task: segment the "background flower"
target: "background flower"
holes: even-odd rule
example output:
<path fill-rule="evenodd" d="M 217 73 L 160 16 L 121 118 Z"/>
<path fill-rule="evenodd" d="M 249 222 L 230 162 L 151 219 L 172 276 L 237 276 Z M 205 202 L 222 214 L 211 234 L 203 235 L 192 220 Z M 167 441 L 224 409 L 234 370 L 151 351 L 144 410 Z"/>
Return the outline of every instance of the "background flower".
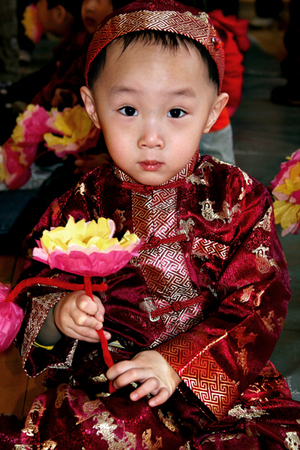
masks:
<path fill-rule="evenodd" d="M 0 352 L 4 351 L 10 346 L 14 339 L 21 325 L 24 315 L 23 310 L 16 304 L 12 302 L 5 302 L 5 300 L 10 291 L 10 286 L 6 286 L 0 283 Z"/>
<path fill-rule="evenodd" d="M 38 17 L 38 14 L 36 5 L 32 3 L 33 4 L 31 4 L 25 8 L 25 10 L 23 14 L 23 19 L 21 22 L 23 25 L 25 29 L 25 34 L 30 40 L 36 44 L 39 41 L 43 34 L 43 29 Z"/>
<path fill-rule="evenodd" d="M 88 116 L 84 108 L 77 104 L 74 108 L 66 108 L 61 112 L 54 110 L 51 111 L 51 116 L 47 122 L 47 124 L 52 132 L 53 133 L 45 133 L 44 138 L 49 149 L 54 151 L 57 156 L 62 158 L 66 155 L 72 153 L 84 152 L 88 149 L 96 146 L 99 136 L 99 130 L 94 125 Z"/>
<path fill-rule="evenodd" d="M 13 190 L 18 189 L 21 187 L 30 179 L 31 175 L 30 164 L 33 162 L 27 163 L 26 160 L 30 161 L 34 160 L 34 156 L 36 152 L 37 146 L 29 147 L 24 147 L 17 145 L 10 137 L 5 143 L 2 147 L 3 157 L 3 162 L 5 177 L 5 182 L 9 189 Z M 28 151 L 27 158 L 25 152 Z"/>
<path fill-rule="evenodd" d="M 17 123 L 15 127 L 11 136 L 14 142 L 18 144 L 25 143 L 26 145 L 37 144 L 44 140 L 44 135 L 49 129 L 47 122 L 49 118 L 49 113 L 42 106 L 29 104 L 23 113 L 20 113 L 16 121 Z"/>
<path fill-rule="evenodd" d="M 300 149 L 291 155 L 291 157 L 285 162 L 281 164 L 280 170 L 270 185 L 272 190 L 272 193 L 275 198 L 274 205 L 275 223 L 280 223 L 283 229 L 282 236 L 284 236 L 289 233 L 298 234 L 300 227 Z"/>

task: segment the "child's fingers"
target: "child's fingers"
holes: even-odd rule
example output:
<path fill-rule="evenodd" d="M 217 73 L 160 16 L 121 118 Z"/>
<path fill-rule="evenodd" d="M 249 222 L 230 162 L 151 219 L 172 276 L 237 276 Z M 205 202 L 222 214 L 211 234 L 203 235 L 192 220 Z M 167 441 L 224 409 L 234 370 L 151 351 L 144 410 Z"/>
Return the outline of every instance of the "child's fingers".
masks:
<path fill-rule="evenodd" d="M 159 383 L 158 379 L 153 377 L 154 378 L 149 378 L 146 380 L 136 389 L 130 394 L 130 397 L 132 401 L 136 401 L 148 395 L 149 394 L 157 394 L 159 389 Z"/>
<path fill-rule="evenodd" d="M 93 296 L 93 300 L 88 296 L 84 294 L 84 295 L 78 297 L 76 303 L 78 308 L 83 312 L 91 316 L 95 316 L 96 319 L 103 322 L 104 318 L 104 308 L 102 303 L 98 297 L 97 296 Z"/>
<path fill-rule="evenodd" d="M 169 399 L 170 395 L 169 391 L 165 388 L 161 388 L 157 395 L 150 399 L 148 403 L 150 407 L 153 407 L 158 406 L 164 403 Z"/>
<path fill-rule="evenodd" d="M 95 330 L 99 330 L 103 327 L 103 322 L 96 319 L 97 318 L 93 315 L 88 314 L 78 308 L 71 313 L 72 314 L 71 316 L 75 325 L 78 327 L 90 328 Z"/>
<path fill-rule="evenodd" d="M 85 327 L 81 327 L 79 328 L 75 327 L 69 329 L 69 334 L 68 334 L 71 338 L 92 343 L 98 343 L 99 341 L 99 337 L 97 331 L 90 328 Z"/>
<path fill-rule="evenodd" d="M 134 367 L 132 361 L 133 360 L 125 360 L 115 364 L 111 367 L 108 370 L 106 374 L 107 378 L 112 381 L 117 379 L 118 377 L 127 372 L 131 369 Z M 117 385 L 114 387 L 119 388 L 125 386 L 126 384 L 119 385 L 121 386 Z M 126 383 L 126 380 L 128 376 L 128 372 L 125 379 L 123 379 L 124 380 L 123 382 Z M 128 384 L 133 381 L 137 381 L 135 380 L 131 380 Z M 123 380 L 121 378 L 121 383 L 122 381 Z"/>

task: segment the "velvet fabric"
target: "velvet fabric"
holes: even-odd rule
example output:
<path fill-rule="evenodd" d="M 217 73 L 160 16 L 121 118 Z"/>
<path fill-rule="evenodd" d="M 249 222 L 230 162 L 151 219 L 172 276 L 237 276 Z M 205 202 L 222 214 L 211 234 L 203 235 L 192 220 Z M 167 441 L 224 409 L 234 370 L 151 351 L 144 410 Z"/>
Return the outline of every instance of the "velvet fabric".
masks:
<path fill-rule="evenodd" d="M 35 376 L 48 369 L 46 383 L 48 390 L 36 399 L 21 431 L 6 419 L 0 420 L 0 437 L 8 449 L 92 450 L 97 449 L 236 449 L 300 449 L 300 404 L 292 400 L 286 382 L 268 360 L 282 329 L 290 296 L 288 272 L 274 224 L 271 198 L 265 187 L 236 167 L 218 161 L 208 156 L 198 159 L 197 152 L 190 164 L 169 182 L 160 186 L 146 186 L 138 184 L 118 168 L 104 165 L 83 177 L 75 188 L 53 202 L 27 240 L 28 260 L 22 278 L 37 276 L 49 277 L 81 284 L 83 278 L 48 268 L 30 258 L 33 248 L 43 229 L 65 224 L 70 214 L 75 220 L 108 217 L 116 222 L 118 237 L 128 230 L 136 233 L 144 242 L 138 257 L 133 258 L 122 270 L 104 279 L 109 289 L 100 295 L 105 308 L 105 328 L 113 334 L 109 347 L 114 361 L 131 358 L 140 351 L 151 349 L 161 353 L 182 378 L 182 382 L 169 400 L 158 408 L 149 408 L 146 398 L 134 404 L 129 398 L 130 386 L 109 395 L 101 346 L 63 337 L 51 352 L 33 345 L 50 308 L 65 295 L 64 289 L 39 284 L 21 292 L 17 300 L 26 313 L 18 339 L 25 370 L 30 376 Z M 91 282 L 98 284 L 104 280 L 94 277 Z"/>

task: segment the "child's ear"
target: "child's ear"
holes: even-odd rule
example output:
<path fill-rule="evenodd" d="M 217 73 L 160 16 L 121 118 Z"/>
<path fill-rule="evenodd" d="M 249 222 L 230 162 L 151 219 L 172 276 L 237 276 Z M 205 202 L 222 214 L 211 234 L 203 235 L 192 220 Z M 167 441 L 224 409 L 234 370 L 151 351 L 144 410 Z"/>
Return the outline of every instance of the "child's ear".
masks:
<path fill-rule="evenodd" d="M 87 113 L 90 118 L 98 129 L 102 129 L 101 128 L 96 110 L 92 93 L 91 92 L 86 86 L 82 86 L 80 90 L 81 96 Z"/>
<path fill-rule="evenodd" d="M 58 25 L 59 25 L 63 24 L 67 15 L 67 10 L 61 5 L 59 4 L 52 8 L 52 12 L 54 19 Z"/>
<path fill-rule="evenodd" d="M 226 105 L 230 96 L 226 93 L 222 93 L 217 96 L 217 97 L 210 112 L 205 128 L 202 133 L 208 133 L 217 120 L 223 109 Z"/>

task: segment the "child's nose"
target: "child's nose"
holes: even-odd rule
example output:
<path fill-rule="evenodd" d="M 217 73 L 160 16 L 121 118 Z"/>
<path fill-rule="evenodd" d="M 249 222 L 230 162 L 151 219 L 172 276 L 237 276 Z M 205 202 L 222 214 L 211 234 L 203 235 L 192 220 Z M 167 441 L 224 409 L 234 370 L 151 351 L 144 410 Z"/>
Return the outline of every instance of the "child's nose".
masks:
<path fill-rule="evenodd" d="M 96 4 L 94 0 L 87 0 L 85 4 L 86 10 L 90 11 L 94 11 L 96 6 Z"/>
<path fill-rule="evenodd" d="M 158 124 L 155 120 L 147 120 L 143 125 L 138 142 L 138 147 L 142 149 L 147 148 L 154 148 L 156 147 L 160 149 L 163 149 L 165 145 L 161 130 Z"/>

